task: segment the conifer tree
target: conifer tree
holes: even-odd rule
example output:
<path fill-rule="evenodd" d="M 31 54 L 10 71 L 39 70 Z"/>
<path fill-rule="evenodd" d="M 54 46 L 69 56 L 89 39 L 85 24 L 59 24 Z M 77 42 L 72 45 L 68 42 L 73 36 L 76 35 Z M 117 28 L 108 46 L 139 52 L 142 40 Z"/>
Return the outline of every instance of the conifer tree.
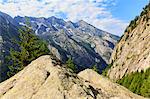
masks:
<path fill-rule="evenodd" d="M 47 46 L 47 43 L 45 41 L 41 40 L 36 36 L 34 35 L 33 31 L 29 28 L 25 26 L 23 27 L 19 30 L 20 35 L 19 33 L 19 40 L 13 40 L 14 43 L 17 44 L 18 48 L 19 49 L 11 48 L 10 53 L 6 58 L 7 62 L 6 66 L 8 66 L 9 70 L 7 73 L 7 74 L 10 78 L 12 76 L 21 70 L 26 66 L 32 61 L 42 55 L 49 54 L 49 50 Z"/>
<path fill-rule="evenodd" d="M 76 72 L 76 68 L 77 70 L 76 66 L 73 61 L 72 58 L 69 58 L 66 62 L 67 68 L 71 69 L 72 72 Z"/>

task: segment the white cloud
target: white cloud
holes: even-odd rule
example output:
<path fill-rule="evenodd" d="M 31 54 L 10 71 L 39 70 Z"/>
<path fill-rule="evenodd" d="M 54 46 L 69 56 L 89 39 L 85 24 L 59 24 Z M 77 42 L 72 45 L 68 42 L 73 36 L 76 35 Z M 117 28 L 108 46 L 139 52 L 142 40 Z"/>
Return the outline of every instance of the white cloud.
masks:
<path fill-rule="evenodd" d="M 54 16 L 60 17 L 67 18 L 66 20 L 70 20 L 75 22 L 82 19 L 95 26 L 99 28 L 107 31 L 114 34 L 120 35 L 122 34 L 125 27 L 126 27 L 127 23 L 123 21 L 113 17 L 113 16 L 109 10 L 106 8 L 109 6 L 114 6 L 115 4 L 115 0 L 5 0 L 8 2 L 3 2 L 4 0 L 0 0 L 0 11 L 7 13 L 13 17 L 18 15 L 23 16 L 43 17 L 47 17 Z"/>

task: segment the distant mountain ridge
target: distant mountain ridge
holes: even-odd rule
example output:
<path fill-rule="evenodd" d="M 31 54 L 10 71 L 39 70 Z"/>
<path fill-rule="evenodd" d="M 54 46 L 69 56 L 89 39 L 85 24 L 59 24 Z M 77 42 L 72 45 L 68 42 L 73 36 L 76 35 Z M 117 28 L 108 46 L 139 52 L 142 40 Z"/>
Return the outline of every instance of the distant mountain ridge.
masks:
<path fill-rule="evenodd" d="M 22 17 L 18 16 L 13 19 L 16 21 L 21 25 L 26 25 L 26 20 L 28 20 L 30 24 L 30 27 L 34 30 L 36 35 L 37 35 L 43 39 L 47 40 L 49 43 L 49 47 L 54 55 L 56 55 L 56 57 L 65 62 L 69 57 L 72 57 L 75 63 L 82 69 L 84 69 L 92 66 L 93 65 L 98 64 L 99 68 L 102 69 L 106 66 L 110 57 L 112 51 L 116 43 L 119 39 L 119 37 L 111 34 L 107 32 L 100 30 L 93 26 L 82 20 L 79 21 L 75 23 L 68 21 L 67 22 L 61 19 L 55 17 L 53 16 L 48 18 Z"/>
<path fill-rule="evenodd" d="M 15 19 L 14 20 L 21 25 L 25 25 L 27 21 L 29 21 L 31 26 L 32 26 L 33 29 L 37 29 L 36 25 L 37 26 L 41 26 L 41 28 L 43 27 L 48 28 L 53 27 L 53 29 L 51 30 L 43 31 L 43 33 L 45 32 L 49 32 L 55 30 L 55 31 L 57 30 L 66 28 L 67 29 L 71 28 L 72 29 L 80 28 L 81 30 L 86 32 L 87 33 L 89 32 L 89 34 L 95 36 L 93 35 L 100 36 L 104 36 L 108 35 L 114 39 L 117 40 L 119 40 L 120 37 L 107 32 L 99 29 L 88 23 L 83 20 L 79 20 L 79 21 L 75 23 L 70 21 L 64 21 L 63 19 L 57 18 L 54 16 L 47 18 L 42 17 L 38 18 L 34 17 L 30 17 L 24 16 L 26 17 L 17 16 L 13 18 Z M 92 28 L 94 30 L 95 28 L 95 31 L 90 31 L 91 29 L 88 28 Z M 40 35 L 41 34 L 38 30 L 37 32 L 39 32 L 36 34 Z M 85 29 L 85 28 L 88 30 L 84 31 L 86 30 L 82 30 L 82 28 Z"/>

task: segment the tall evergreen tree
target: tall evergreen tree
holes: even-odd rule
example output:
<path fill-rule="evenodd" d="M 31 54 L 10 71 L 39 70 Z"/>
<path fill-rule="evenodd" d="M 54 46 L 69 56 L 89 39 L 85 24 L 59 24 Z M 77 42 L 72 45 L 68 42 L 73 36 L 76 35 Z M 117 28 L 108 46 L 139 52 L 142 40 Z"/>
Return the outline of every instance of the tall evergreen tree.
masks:
<path fill-rule="evenodd" d="M 49 54 L 49 50 L 45 41 L 39 39 L 38 37 L 34 35 L 33 31 L 29 28 L 25 26 L 23 27 L 18 31 L 20 32 L 19 36 L 19 40 L 13 40 L 14 43 L 18 45 L 18 50 L 13 48 L 11 48 L 10 53 L 6 58 L 7 62 L 6 66 L 8 66 L 9 70 L 7 73 L 7 74 L 10 78 L 12 76 L 21 70 L 26 66 L 32 61 L 42 55 Z"/>

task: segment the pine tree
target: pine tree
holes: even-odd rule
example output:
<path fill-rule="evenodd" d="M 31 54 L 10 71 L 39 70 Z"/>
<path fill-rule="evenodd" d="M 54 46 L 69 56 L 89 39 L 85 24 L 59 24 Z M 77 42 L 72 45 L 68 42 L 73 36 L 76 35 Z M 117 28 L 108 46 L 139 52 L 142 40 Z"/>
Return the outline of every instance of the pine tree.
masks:
<path fill-rule="evenodd" d="M 73 61 L 72 58 L 69 58 L 66 62 L 67 68 L 71 69 L 72 72 L 76 72 L 77 69 L 76 66 Z"/>
<path fill-rule="evenodd" d="M 29 28 L 24 26 L 25 27 L 22 27 L 19 31 L 20 35 L 19 33 L 19 40 L 13 40 L 14 43 L 17 44 L 18 48 L 19 49 L 11 48 L 10 53 L 6 58 L 7 62 L 6 66 L 8 66 L 9 70 L 7 73 L 8 76 L 10 77 L 14 75 L 21 70 L 26 66 L 32 61 L 42 55 L 49 54 L 49 50 L 47 46 L 46 42 L 43 42 L 45 41 L 39 39 L 38 37 L 34 35 L 33 31 Z"/>

